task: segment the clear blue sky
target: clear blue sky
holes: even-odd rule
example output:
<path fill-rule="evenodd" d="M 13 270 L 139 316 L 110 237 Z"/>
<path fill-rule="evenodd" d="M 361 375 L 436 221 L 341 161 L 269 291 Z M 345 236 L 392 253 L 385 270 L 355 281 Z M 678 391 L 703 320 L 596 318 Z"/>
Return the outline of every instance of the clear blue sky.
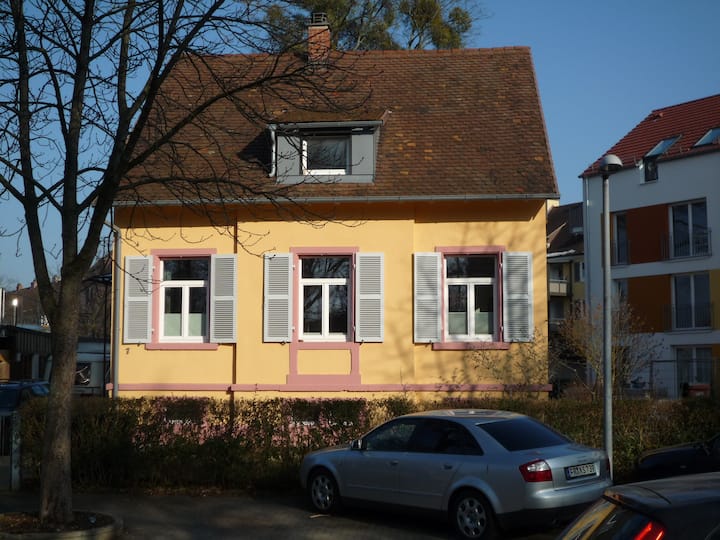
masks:
<path fill-rule="evenodd" d="M 720 93 L 720 56 L 718 24 L 720 20 L 720 0 L 606 0 L 599 2 L 588 0 L 481 0 L 490 17 L 479 22 L 479 29 L 468 43 L 468 47 L 531 46 L 562 203 L 581 201 L 582 194 L 579 174 L 654 109 Z M 26 287 L 35 276 L 24 237 L 19 247 L 14 239 L 0 239 L 0 281 L 8 283 L 22 282 Z M 0 201 L 0 228 L 17 228 L 17 212 L 10 210 L 8 201 Z M 48 230 L 57 235 L 57 226 L 48 226 Z"/>

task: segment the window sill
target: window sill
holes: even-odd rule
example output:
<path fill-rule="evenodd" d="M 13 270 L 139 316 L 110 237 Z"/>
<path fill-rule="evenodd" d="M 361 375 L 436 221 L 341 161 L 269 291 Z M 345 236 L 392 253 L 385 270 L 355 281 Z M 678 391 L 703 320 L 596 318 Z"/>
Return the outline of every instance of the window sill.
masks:
<path fill-rule="evenodd" d="M 432 344 L 432 349 L 435 350 L 508 350 L 510 346 L 510 343 L 502 342 L 481 342 L 438 342 Z"/>
<path fill-rule="evenodd" d="M 219 346 L 217 343 L 176 343 L 154 342 L 145 344 L 146 350 L 217 350 Z"/>

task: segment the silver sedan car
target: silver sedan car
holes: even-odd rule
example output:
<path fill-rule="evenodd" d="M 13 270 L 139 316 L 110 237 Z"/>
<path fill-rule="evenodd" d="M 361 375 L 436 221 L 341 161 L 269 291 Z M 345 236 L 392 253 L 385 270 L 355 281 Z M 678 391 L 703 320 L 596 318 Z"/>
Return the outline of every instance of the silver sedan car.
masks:
<path fill-rule="evenodd" d="M 358 501 L 395 505 L 439 512 L 447 516 L 460 538 L 486 539 L 495 536 L 498 530 L 569 519 L 598 498 L 611 483 L 608 458 L 604 451 L 579 445 L 533 418 L 512 412 L 492 410 L 437 410 L 397 417 L 383 424 L 346 446 L 318 450 L 305 456 L 300 469 L 301 483 L 308 492 L 313 507 L 319 512 L 330 513 L 338 509 L 342 502 Z"/>

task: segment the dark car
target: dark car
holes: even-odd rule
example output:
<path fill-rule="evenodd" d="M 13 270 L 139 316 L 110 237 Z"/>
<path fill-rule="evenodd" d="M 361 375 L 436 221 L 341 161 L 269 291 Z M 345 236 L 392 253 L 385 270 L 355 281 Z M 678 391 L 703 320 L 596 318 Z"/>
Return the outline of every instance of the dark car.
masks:
<path fill-rule="evenodd" d="M 688 474 L 720 471 L 720 433 L 709 440 L 661 448 L 644 452 L 636 462 L 636 476 L 638 480 L 646 480 Z"/>
<path fill-rule="evenodd" d="M 0 383 L 0 415 L 8 415 L 18 408 L 21 404 L 29 399 L 36 397 L 46 397 L 49 393 L 49 385 L 46 381 L 24 380 L 19 381 L 10 381 Z"/>
<path fill-rule="evenodd" d="M 614 540 L 674 540 L 693 539 L 720 540 L 720 473 L 695 474 L 615 486 L 607 489 L 602 498 L 573 521 L 559 536 L 557 540 L 589 540 L 593 539 Z"/>

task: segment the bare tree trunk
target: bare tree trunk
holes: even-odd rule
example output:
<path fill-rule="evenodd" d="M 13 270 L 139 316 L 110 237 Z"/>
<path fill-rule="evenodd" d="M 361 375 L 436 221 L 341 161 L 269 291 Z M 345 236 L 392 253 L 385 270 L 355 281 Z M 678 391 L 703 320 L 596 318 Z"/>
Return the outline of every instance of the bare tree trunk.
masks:
<path fill-rule="evenodd" d="M 53 322 L 51 390 L 48 405 L 43 454 L 44 458 L 41 475 L 41 493 L 40 516 L 45 523 L 66 523 L 73 520 L 71 464 L 71 436 L 72 390 L 76 368 L 79 313 L 78 302 L 74 300 L 79 297 L 81 280 L 73 276 L 62 281 L 60 295 L 58 301 L 58 313 Z"/>

